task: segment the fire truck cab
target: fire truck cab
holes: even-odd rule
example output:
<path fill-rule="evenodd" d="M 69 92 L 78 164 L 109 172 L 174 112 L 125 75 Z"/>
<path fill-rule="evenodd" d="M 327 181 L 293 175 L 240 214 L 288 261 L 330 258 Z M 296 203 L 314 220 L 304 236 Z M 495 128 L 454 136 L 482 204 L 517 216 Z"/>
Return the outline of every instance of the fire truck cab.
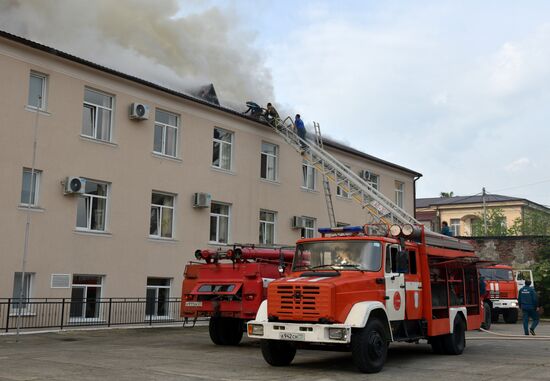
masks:
<path fill-rule="evenodd" d="M 436 353 L 459 354 L 465 349 L 465 330 L 479 329 L 483 312 L 480 303 L 478 272 L 476 265 L 477 259 L 470 245 L 455 239 L 424 231 L 423 226 L 403 225 L 388 226 L 381 224 L 318 230 L 323 237 L 298 240 L 291 273 L 286 279 L 277 280 L 269 284 L 267 298 L 260 306 L 255 320 L 248 323 L 248 337 L 261 339 L 262 356 L 272 366 L 290 365 L 298 348 L 349 350 L 358 369 L 363 372 L 372 373 L 380 371 L 385 363 L 389 343 L 398 341 L 411 342 L 427 339 Z"/>
<path fill-rule="evenodd" d="M 499 264 L 480 268 L 480 275 L 485 283 L 486 294 L 482 296 L 485 310 L 490 310 L 490 316 L 491 322 L 498 322 L 500 314 L 502 314 L 505 322 L 509 324 L 515 324 L 518 319 L 518 313 L 519 309 L 517 300 L 518 294 L 518 286 L 514 277 L 513 271 L 511 266 Z M 487 320 L 483 327 L 487 329 L 490 325 Z"/>

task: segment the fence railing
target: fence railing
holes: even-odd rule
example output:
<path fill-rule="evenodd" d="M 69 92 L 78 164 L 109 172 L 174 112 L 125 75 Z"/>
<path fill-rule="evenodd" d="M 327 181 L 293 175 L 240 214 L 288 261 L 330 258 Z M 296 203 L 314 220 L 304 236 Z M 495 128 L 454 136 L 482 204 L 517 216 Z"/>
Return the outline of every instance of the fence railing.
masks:
<path fill-rule="evenodd" d="M 8 298 L 4 299 L 0 298 L 0 329 L 5 332 L 16 329 L 18 319 L 20 329 L 64 329 L 73 327 L 96 326 L 137 325 L 151 325 L 177 323 L 185 323 L 188 319 L 180 317 L 181 298 L 103 298 L 99 299 L 49 298 L 16 299 Z"/>

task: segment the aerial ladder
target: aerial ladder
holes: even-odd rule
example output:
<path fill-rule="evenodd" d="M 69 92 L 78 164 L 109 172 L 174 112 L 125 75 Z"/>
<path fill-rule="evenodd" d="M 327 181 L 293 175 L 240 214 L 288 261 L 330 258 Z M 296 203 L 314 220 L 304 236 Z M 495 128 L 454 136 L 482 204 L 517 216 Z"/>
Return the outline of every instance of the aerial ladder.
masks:
<path fill-rule="evenodd" d="M 322 179 L 323 187 L 328 214 L 330 227 L 333 228 L 337 226 L 332 199 L 332 195 L 329 180 L 325 174 L 322 174 Z M 319 123 L 313 122 L 314 129 L 315 133 L 315 141 L 318 147 L 322 150 L 324 150 L 323 141 L 320 129 Z"/>

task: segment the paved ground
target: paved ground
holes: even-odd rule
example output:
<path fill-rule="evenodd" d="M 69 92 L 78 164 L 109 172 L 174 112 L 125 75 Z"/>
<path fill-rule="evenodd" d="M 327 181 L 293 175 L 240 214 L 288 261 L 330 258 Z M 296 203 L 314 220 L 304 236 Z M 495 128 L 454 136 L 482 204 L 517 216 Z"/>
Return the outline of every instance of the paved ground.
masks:
<path fill-rule="evenodd" d="M 25 335 L 16 344 L 14 336 L 0 336 L 0 380 L 192 380 L 393 380 L 461 380 L 550 380 L 550 340 L 492 340 L 480 339 L 489 335 L 478 332 L 469 332 L 466 351 L 460 356 L 433 355 L 428 344 L 397 344 L 391 346 L 385 368 L 380 373 L 373 375 L 360 374 L 355 370 L 349 353 L 309 351 L 299 351 L 291 367 L 274 368 L 267 365 L 261 355 L 258 342 L 246 339 L 239 347 L 222 347 L 211 344 L 205 327 L 191 328 L 116 329 L 112 330 L 82 331 Z M 498 324 L 493 326 L 494 332 L 522 334 L 521 324 L 513 325 Z M 550 335 L 550 323 L 543 323 L 537 330 L 538 335 Z"/>

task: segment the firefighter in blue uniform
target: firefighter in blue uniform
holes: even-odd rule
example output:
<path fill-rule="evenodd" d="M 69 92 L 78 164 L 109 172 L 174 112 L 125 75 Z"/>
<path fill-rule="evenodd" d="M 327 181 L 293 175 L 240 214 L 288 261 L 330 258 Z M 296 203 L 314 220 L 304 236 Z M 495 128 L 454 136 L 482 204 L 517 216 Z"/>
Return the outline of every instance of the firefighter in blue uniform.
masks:
<path fill-rule="evenodd" d="M 523 324 L 525 336 L 530 334 L 534 336 L 535 334 L 535 329 L 539 322 L 539 318 L 537 310 L 538 302 L 537 295 L 535 291 L 531 286 L 531 280 L 525 280 L 525 286 L 520 289 L 518 298 L 518 302 L 523 314 Z M 529 327 L 529 318 L 533 319 L 530 329 Z"/>

